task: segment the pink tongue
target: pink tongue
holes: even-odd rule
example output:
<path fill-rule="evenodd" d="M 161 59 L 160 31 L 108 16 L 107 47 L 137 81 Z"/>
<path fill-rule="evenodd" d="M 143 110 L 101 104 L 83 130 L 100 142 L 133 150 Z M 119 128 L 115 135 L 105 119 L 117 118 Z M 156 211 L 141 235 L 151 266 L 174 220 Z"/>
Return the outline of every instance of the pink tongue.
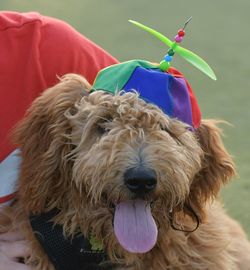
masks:
<path fill-rule="evenodd" d="M 151 212 L 150 206 L 148 202 L 141 200 L 134 200 L 126 202 L 122 202 L 117 205 L 115 210 L 114 221 L 114 228 L 115 234 L 119 242 L 123 248 L 130 252 L 135 253 L 145 253 L 153 248 L 157 240 L 157 236 L 158 232 L 157 227 L 153 218 Z"/>

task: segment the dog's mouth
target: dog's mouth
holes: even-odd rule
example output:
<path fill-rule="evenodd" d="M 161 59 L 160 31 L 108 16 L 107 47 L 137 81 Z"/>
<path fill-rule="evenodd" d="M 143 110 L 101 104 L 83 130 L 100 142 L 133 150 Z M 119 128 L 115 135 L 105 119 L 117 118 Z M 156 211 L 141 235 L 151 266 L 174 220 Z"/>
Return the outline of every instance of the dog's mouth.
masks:
<path fill-rule="evenodd" d="M 136 199 L 123 202 L 121 202 L 115 206 L 114 223 L 114 231 L 117 239 L 121 246 L 126 250 L 132 253 L 145 253 L 149 251 L 153 248 L 156 243 L 157 239 L 158 231 L 155 221 L 152 215 L 151 210 L 150 203 L 147 201 L 139 199 Z"/>

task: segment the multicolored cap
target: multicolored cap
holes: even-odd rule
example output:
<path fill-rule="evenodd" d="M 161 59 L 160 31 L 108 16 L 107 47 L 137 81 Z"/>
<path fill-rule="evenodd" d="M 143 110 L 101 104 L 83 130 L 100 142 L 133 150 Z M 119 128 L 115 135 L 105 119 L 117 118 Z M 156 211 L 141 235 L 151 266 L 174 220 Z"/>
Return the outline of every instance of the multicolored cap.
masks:
<path fill-rule="evenodd" d="M 214 73 L 207 63 L 201 58 L 199 56 L 188 50 L 179 46 L 185 34 L 185 28 L 190 19 L 185 24 L 183 28 L 179 30 L 174 42 L 171 41 L 160 33 L 146 26 L 134 21 L 129 21 L 155 36 L 170 47 L 170 48 L 162 61 L 158 64 L 153 63 L 143 60 L 133 60 L 110 66 L 102 70 L 98 73 L 92 88 L 91 91 L 103 90 L 108 92 L 114 94 L 122 90 L 126 92 L 130 92 L 136 90 L 141 98 L 148 102 L 156 105 L 163 110 L 164 113 L 173 118 L 176 118 L 194 128 L 198 127 L 200 123 L 201 115 L 196 99 L 190 86 L 187 81 L 179 71 L 172 67 L 169 67 L 175 53 L 179 54 L 190 63 L 199 69 L 211 78 L 216 80 L 216 77 Z"/>

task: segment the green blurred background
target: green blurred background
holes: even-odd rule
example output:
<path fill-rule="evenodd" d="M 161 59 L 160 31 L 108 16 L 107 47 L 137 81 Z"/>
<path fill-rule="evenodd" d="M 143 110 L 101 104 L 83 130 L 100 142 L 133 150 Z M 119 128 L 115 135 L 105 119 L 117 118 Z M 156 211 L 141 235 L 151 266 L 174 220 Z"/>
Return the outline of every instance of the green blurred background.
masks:
<path fill-rule="evenodd" d="M 190 49 L 206 59 L 213 68 L 218 78 L 215 83 L 176 55 L 174 65 L 183 72 L 191 84 L 197 96 L 204 118 L 219 118 L 230 122 L 233 126 L 225 126 L 225 144 L 233 156 L 237 166 L 239 177 L 223 189 L 222 194 L 225 207 L 232 216 L 240 221 L 250 236 L 250 144 L 249 136 L 250 126 L 249 120 L 250 116 L 250 28 L 250 0 L 213 0 L 205 1 L 189 0 L 177 1 L 155 0 L 73 0 L 69 1 L 49 0 L 0 0 L 0 10 L 31 11 L 37 11 L 43 14 L 65 20 L 83 34 L 104 48 L 121 61 L 140 58 L 158 62 L 166 52 L 167 48 L 153 37 L 128 23 L 128 19 L 134 19 L 154 28 L 171 38 L 175 35 L 177 31 L 189 17 L 193 15 L 193 19 L 188 28 L 183 46 Z"/>

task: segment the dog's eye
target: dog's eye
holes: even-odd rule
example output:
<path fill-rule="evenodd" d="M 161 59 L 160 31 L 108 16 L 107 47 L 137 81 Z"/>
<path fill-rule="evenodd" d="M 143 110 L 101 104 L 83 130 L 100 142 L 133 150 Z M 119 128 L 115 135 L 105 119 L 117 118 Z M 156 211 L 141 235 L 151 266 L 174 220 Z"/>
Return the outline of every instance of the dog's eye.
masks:
<path fill-rule="evenodd" d="M 101 133 L 101 135 L 106 133 L 107 132 L 107 128 L 102 124 L 97 124 L 97 130 L 100 135 Z"/>
<path fill-rule="evenodd" d="M 172 137 L 172 131 L 171 133 L 170 129 L 165 126 L 160 125 L 161 130 L 166 132 L 169 133 Z"/>
<path fill-rule="evenodd" d="M 161 126 L 161 129 L 169 134 L 178 144 L 182 145 L 182 143 L 176 134 L 173 133 L 169 128 Z"/>
<path fill-rule="evenodd" d="M 102 135 L 103 134 L 107 133 L 110 129 L 110 127 L 111 119 L 109 118 L 104 118 L 106 119 L 102 119 L 102 121 L 101 121 L 96 124 L 98 133 Z"/>

